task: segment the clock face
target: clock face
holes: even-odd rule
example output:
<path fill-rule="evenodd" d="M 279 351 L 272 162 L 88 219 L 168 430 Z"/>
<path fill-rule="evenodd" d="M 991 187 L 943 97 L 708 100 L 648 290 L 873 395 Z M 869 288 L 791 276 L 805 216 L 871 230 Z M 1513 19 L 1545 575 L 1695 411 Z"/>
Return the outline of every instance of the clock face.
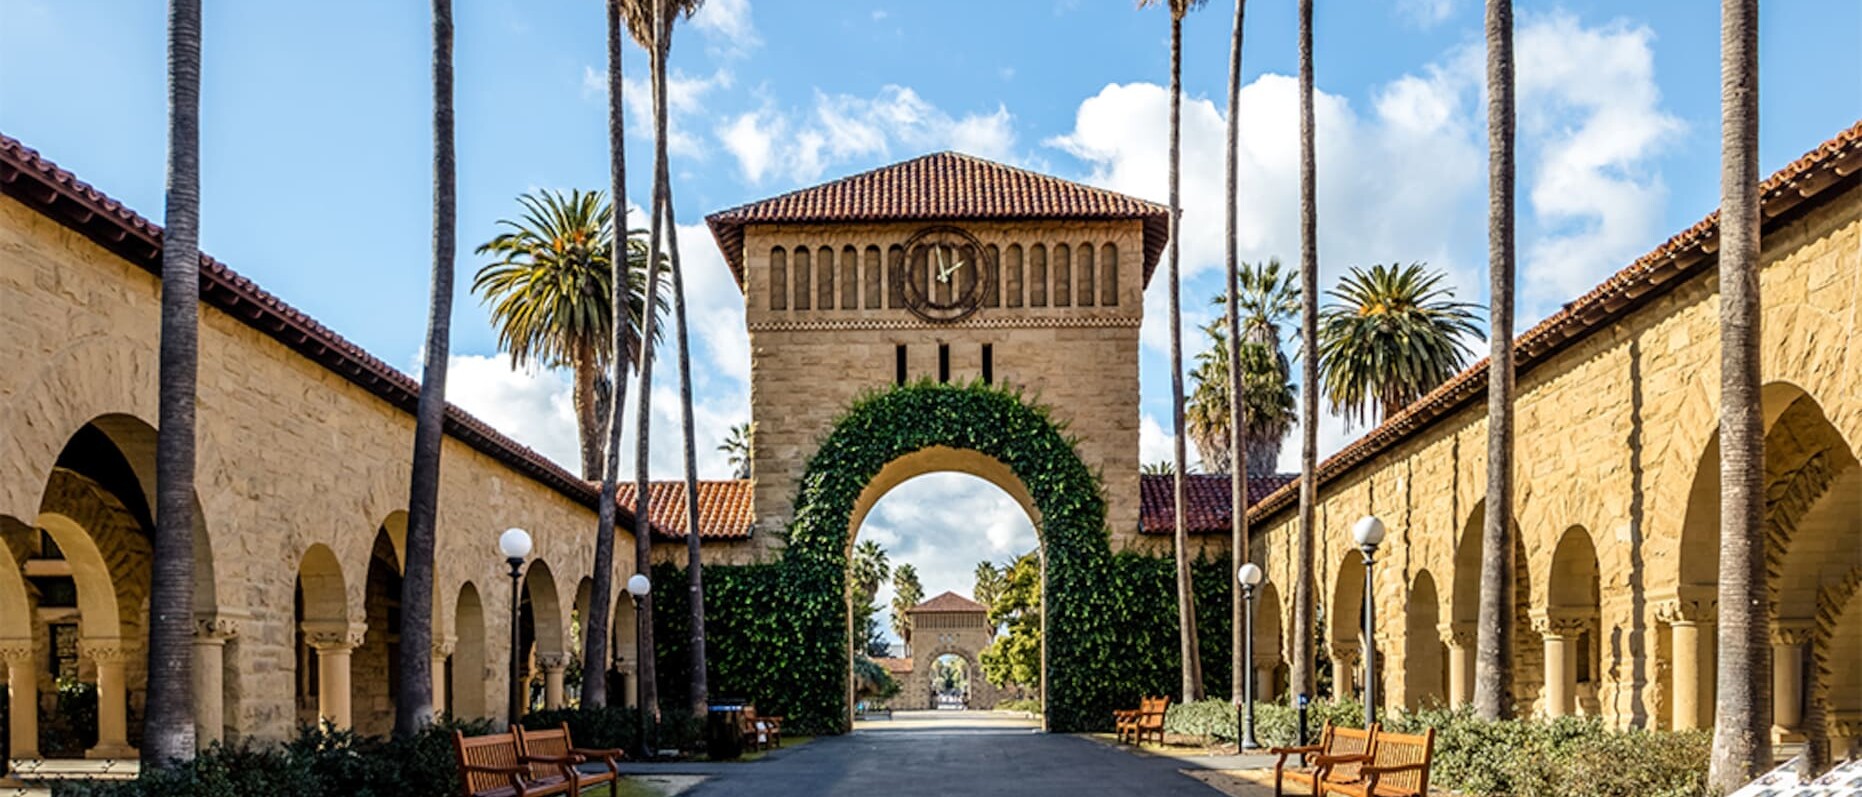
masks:
<path fill-rule="evenodd" d="M 906 258 L 903 268 L 905 306 L 922 319 L 939 322 L 951 322 L 963 319 L 976 311 L 981 304 L 987 252 L 973 235 L 955 226 L 942 225 L 925 228 L 913 235 L 903 246 Z"/>

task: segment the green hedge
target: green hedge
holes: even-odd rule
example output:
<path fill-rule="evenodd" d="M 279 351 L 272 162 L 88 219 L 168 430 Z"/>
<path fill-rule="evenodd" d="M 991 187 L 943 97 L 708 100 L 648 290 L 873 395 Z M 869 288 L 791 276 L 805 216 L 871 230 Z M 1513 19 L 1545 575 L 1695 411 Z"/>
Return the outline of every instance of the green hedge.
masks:
<path fill-rule="evenodd" d="M 1710 736 L 1707 732 L 1617 731 L 1594 718 L 1567 717 L 1556 720 L 1483 721 L 1465 709 L 1388 712 L 1379 716 L 1384 726 L 1396 732 L 1416 733 L 1433 726 L 1437 734 L 1431 784 L 1475 797 L 1705 797 Z M 1171 707 L 1166 719 L 1166 732 L 1232 742 L 1236 737 L 1235 708 L 1224 699 Z M 1285 703 L 1256 703 L 1256 740 L 1266 747 L 1290 745 L 1296 741 L 1296 711 Z M 1326 720 L 1342 726 L 1362 727 L 1362 705 L 1354 701 L 1314 701 L 1309 707 L 1309 726 L 1315 736 Z"/>

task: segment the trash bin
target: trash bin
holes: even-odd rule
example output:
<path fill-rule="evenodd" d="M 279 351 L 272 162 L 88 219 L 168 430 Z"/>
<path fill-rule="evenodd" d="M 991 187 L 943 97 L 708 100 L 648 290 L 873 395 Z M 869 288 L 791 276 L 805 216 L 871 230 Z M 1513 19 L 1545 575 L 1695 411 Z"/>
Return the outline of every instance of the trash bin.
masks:
<path fill-rule="evenodd" d="M 741 757 L 743 750 L 741 727 L 745 702 L 741 699 L 713 697 L 709 702 L 706 720 L 706 746 L 708 757 L 715 761 L 734 760 Z"/>

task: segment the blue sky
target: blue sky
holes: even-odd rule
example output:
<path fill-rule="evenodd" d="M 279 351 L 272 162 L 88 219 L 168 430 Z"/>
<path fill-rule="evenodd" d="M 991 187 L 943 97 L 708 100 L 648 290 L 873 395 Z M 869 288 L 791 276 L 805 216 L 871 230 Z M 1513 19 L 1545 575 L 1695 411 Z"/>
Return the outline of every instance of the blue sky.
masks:
<path fill-rule="evenodd" d="M 1169 27 L 1165 13 L 1120 1 L 834 2 L 711 0 L 697 19 L 681 24 L 673 49 L 674 184 L 686 258 L 692 261 L 700 435 L 714 440 L 749 412 L 740 300 L 702 223 L 704 213 L 934 150 L 954 148 L 1162 200 Z M 364 0 L 294 3 L 206 0 L 203 118 L 203 248 L 390 362 L 411 370 L 422 341 L 429 264 L 430 160 L 427 3 Z M 1519 2 L 1521 322 L 1528 325 L 1712 209 L 1718 199 L 1718 30 L 1717 3 Z M 1316 24 L 1322 270 L 1328 283 L 1350 265 L 1421 259 L 1447 271 L 1463 297 L 1484 302 L 1485 160 L 1480 4 L 1471 0 L 1320 1 Z M 561 374 L 512 373 L 498 357 L 483 306 L 466 292 L 476 245 L 527 189 L 606 186 L 602 8 L 600 0 L 462 0 L 456 3 L 461 275 L 454 325 L 452 398 L 562 462 L 573 462 L 573 423 Z M 0 128 L 148 216 L 160 220 L 164 153 L 164 4 L 153 0 L 0 0 Z M 1768 173 L 1862 117 L 1862 5 L 1792 0 L 1761 4 L 1761 166 Z M 1294 2 L 1250 3 L 1244 55 L 1242 255 L 1297 260 Z M 966 588 L 977 558 L 1005 559 L 1034 540 L 1007 497 L 962 476 L 917 480 L 885 499 L 867 529 L 926 572 L 929 592 Z M 1185 24 L 1185 302 L 1193 323 L 1219 285 L 1222 111 L 1232 5 L 1217 1 L 1193 13 Z M 1143 358 L 1144 458 L 1168 451 L 1169 380 L 1161 278 L 1151 292 Z M 649 163 L 643 53 L 629 47 L 630 198 L 644 197 Z M 654 418 L 664 440 L 676 432 L 676 402 L 665 392 Z M 1328 451 L 1350 438 L 1331 418 L 1320 427 Z M 676 473 L 676 447 L 661 447 L 654 474 Z M 937 531 L 982 516 L 989 533 Z M 724 476 L 723 459 L 706 454 L 705 475 Z"/>

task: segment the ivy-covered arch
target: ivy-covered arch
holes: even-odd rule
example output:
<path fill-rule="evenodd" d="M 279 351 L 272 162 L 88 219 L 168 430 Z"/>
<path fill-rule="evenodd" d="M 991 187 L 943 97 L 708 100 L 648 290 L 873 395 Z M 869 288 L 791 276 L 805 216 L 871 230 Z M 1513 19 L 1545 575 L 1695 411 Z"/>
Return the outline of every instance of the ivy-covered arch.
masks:
<path fill-rule="evenodd" d="M 789 710 L 810 724 L 841 725 L 847 716 L 846 653 L 850 645 L 845 601 L 851 516 L 859 495 L 890 461 L 938 446 L 977 452 L 1005 464 L 1029 491 L 1040 517 L 1038 531 L 1045 554 L 1044 610 L 1046 622 L 1045 699 L 1048 727 L 1056 731 L 1086 730 L 1106 724 L 1115 698 L 1111 685 L 1113 630 L 1095 585 L 1112 560 L 1105 520 L 1105 500 L 1098 477 L 1081 461 L 1063 427 L 1045 408 L 1028 402 L 1017 391 L 978 383 L 961 386 L 919 382 L 864 395 L 834 426 L 805 467 L 783 563 L 791 616 L 797 624 L 793 650 L 784 652 L 797 675 Z"/>

